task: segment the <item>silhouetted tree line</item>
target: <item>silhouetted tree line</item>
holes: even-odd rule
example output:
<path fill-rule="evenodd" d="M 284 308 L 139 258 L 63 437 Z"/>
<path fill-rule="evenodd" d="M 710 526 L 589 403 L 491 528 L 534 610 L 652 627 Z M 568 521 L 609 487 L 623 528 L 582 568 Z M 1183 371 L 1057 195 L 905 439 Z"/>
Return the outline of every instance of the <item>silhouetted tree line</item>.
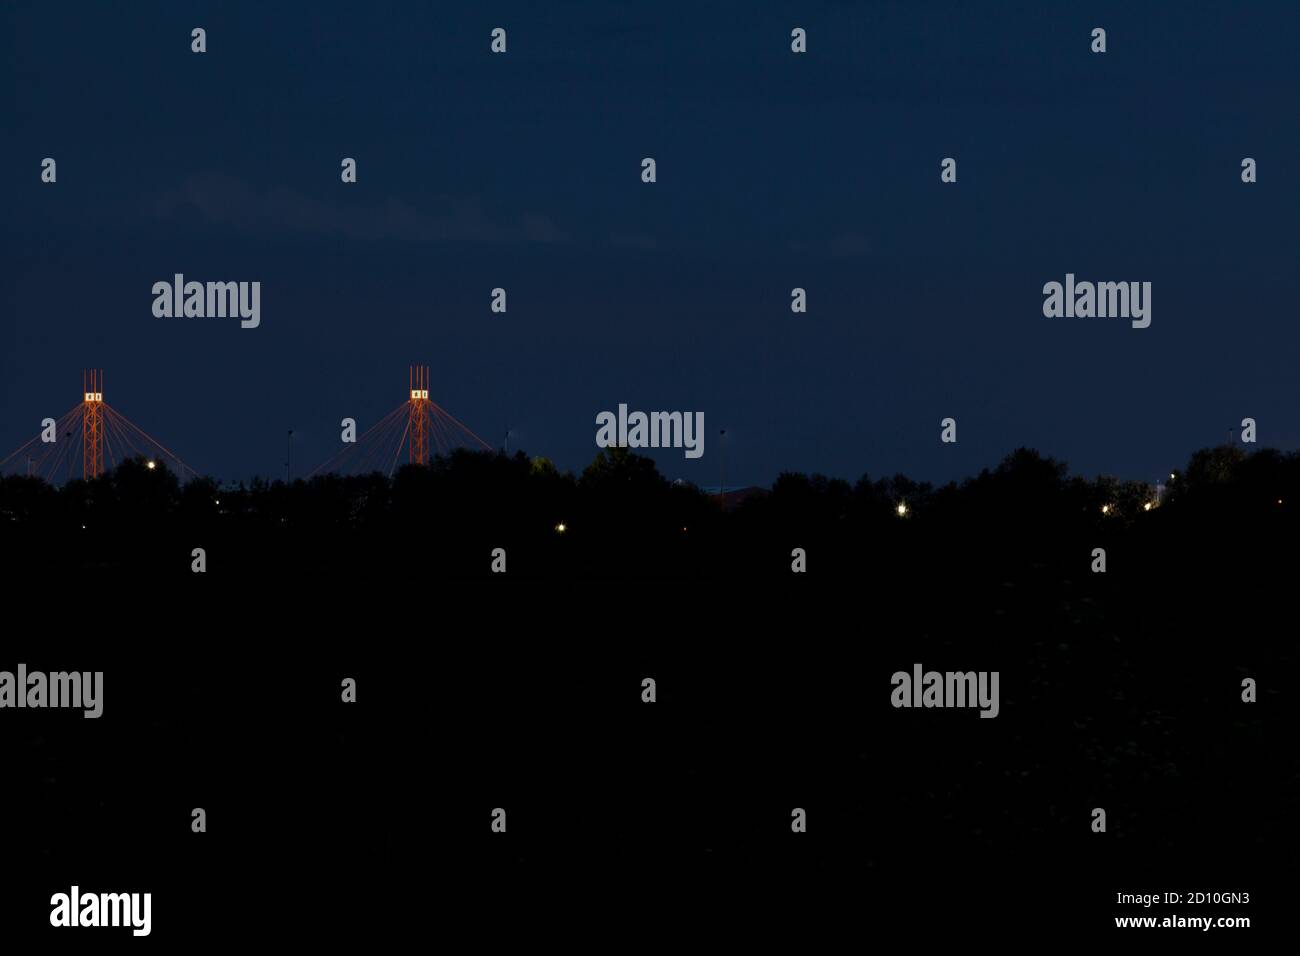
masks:
<path fill-rule="evenodd" d="M 763 777 L 771 747 L 807 753 L 807 766 L 827 792 L 875 794 L 888 814 L 846 818 L 889 864 L 915 859 L 912 882 L 933 880 L 933 862 L 916 845 L 978 847 L 977 856 L 1031 873 L 1054 873 L 1065 853 L 1087 892 L 1119 885 L 1150 862 L 1255 888 L 1226 866 L 1250 852 L 1272 853 L 1273 835 L 1288 832 L 1300 783 L 1282 702 L 1293 664 L 1299 455 L 1225 447 L 1199 451 L 1164 485 L 1070 476 L 1064 464 L 1023 448 L 970 478 L 936 487 L 899 475 L 850 481 L 790 473 L 737 505 L 661 477 L 650 460 L 622 450 L 604 450 L 577 476 L 524 454 L 460 453 L 396 474 L 223 485 L 128 461 L 96 481 L 52 486 L 22 477 L 0 481 L 0 534 L 9 602 L 37 610 L 25 633 L 59 639 L 78 629 L 117 653 L 125 644 L 247 647 L 271 640 L 329 662 L 337 647 L 373 646 L 376 659 L 424 668 L 397 640 L 426 642 L 441 682 L 510 679 L 490 666 L 467 664 L 466 647 L 513 658 L 521 680 L 534 681 L 528 660 L 601 661 L 635 703 L 643 674 L 673 675 L 661 683 L 689 700 L 717 679 L 751 686 L 755 706 L 713 727 L 706 766 L 776 794 L 788 781 Z M 1004 697 L 999 719 L 890 709 L 888 675 L 919 662 L 930 668 L 999 670 Z M 577 727 L 602 720 L 587 698 L 566 704 L 548 688 L 545 699 Z M 532 737 L 513 711 L 499 733 L 519 735 L 554 769 L 550 738 Z M 769 694 L 796 703 L 801 720 L 767 717 Z M 1089 832 L 1089 811 L 1105 806 L 1112 830 L 1103 838 Z M 1259 704 L 1242 702 L 1242 679 L 1259 679 Z M 190 573 L 195 547 L 206 551 L 206 574 Z M 788 658 L 802 661 L 787 679 L 771 680 Z M 121 630 L 146 605 L 149 627 Z M 794 549 L 805 553 L 807 572 L 791 573 Z M 505 550 L 506 575 L 491 572 L 497 548 Z M 1097 551 L 1105 551 L 1106 573 L 1094 571 Z"/>
<path fill-rule="evenodd" d="M 689 484 L 665 480 L 649 459 L 622 449 L 603 450 L 581 474 L 561 473 L 546 458 L 460 450 L 425 467 L 403 467 L 394 477 L 329 475 L 288 483 L 258 479 L 232 487 L 204 477 L 183 484 L 162 464 L 129 459 L 96 480 L 52 486 L 37 478 L 7 477 L 0 481 L 0 526 L 9 568 L 69 568 L 190 573 L 193 548 L 204 549 L 208 573 L 242 573 L 251 567 L 278 573 L 428 570 L 457 578 L 491 577 L 494 549 L 504 549 L 507 576 L 789 577 L 796 547 L 804 551 L 808 578 L 894 572 L 909 565 L 934 570 L 1016 565 L 1074 568 L 1096 549 L 1121 540 L 1173 561 L 1179 549 L 1209 534 L 1279 534 L 1292 527 L 1300 488 L 1300 455 L 1224 447 L 1200 450 L 1159 490 L 1144 482 L 1069 476 L 1063 463 L 1022 448 L 974 477 L 936 487 L 900 476 L 849 481 L 789 472 L 733 508 Z"/>

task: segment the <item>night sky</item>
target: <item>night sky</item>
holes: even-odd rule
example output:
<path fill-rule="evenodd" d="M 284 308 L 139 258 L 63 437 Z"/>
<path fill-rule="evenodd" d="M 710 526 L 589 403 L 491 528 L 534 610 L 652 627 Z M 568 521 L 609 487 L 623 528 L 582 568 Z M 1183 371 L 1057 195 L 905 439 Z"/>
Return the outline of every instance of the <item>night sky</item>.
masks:
<path fill-rule="evenodd" d="M 708 435 L 702 460 L 655 452 L 665 475 L 718 484 L 718 429 L 725 428 L 727 485 L 769 483 L 783 470 L 947 480 L 975 472 L 1023 444 L 1068 461 L 1073 472 L 1155 480 L 1251 415 L 1263 446 L 1299 448 L 1297 264 L 1300 211 L 1300 5 L 1293 3 L 807 3 L 309 3 L 282 9 L 266 3 L 5 4 L 0 11 L 0 196 L 3 206 L 0 456 L 77 402 L 83 367 L 105 368 L 105 399 L 201 471 L 223 479 L 283 475 L 285 429 L 294 428 L 296 473 L 334 454 L 345 415 L 365 426 L 404 400 L 408 364 L 431 365 L 433 398 L 495 446 L 511 427 L 511 445 L 579 470 L 595 456 L 595 415 L 617 409 L 704 411 Z M 262 281 L 261 327 L 244 331 L 234 319 L 155 319 L 151 285 L 180 271 L 190 280 Z M 1070 273 L 1090 281 L 1151 281 L 1152 327 L 1138 331 L 1122 319 L 1044 318 L 1042 285 Z M 939 421 L 957 418 L 959 443 L 941 445 Z M 358 184 L 340 183 L 342 157 L 358 159 Z M 508 30 L 508 54 L 489 52 L 491 29 Z M 809 53 L 790 53 L 790 30 L 807 29 Z M 789 311 L 794 286 L 808 289 L 808 314 Z M 939 162 L 957 158 L 958 183 L 941 184 Z M 208 53 L 190 53 L 190 30 L 207 29 Z M 40 161 L 57 159 L 58 184 L 40 183 Z M 1241 183 L 1242 157 L 1258 160 L 1258 183 Z M 1090 31 L 1106 28 L 1108 53 L 1090 53 Z M 507 288 L 509 312 L 488 310 L 495 286 Z M 640 161 L 655 157 L 659 182 L 642 184 Z"/>

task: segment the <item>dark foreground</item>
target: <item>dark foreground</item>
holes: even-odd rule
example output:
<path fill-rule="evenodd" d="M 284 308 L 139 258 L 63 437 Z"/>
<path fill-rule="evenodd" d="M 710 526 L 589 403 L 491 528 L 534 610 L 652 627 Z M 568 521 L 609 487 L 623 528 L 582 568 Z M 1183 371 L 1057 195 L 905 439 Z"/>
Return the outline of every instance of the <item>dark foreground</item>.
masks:
<path fill-rule="evenodd" d="M 991 504 L 947 525 L 938 511 L 911 524 L 879 515 L 847 531 L 817 496 L 748 526 L 715 527 L 714 551 L 679 554 L 730 571 L 711 581 L 626 574 L 526 580 L 512 572 L 465 580 L 446 573 L 447 548 L 429 539 L 430 562 L 377 562 L 279 561 L 271 548 L 244 565 L 212 560 L 204 575 L 147 567 L 13 568 L 1 669 L 104 671 L 104 716 L 91 721 L 69 711 L 0 709 L 6 870 L 0 917 L 7 941 L 42 935 L 87 946 L 143 944 L 124 929 L 50 929 L 50 895 L 70 889 L 152 892 L 153 938 L 170 947 L 265 938 L 374 947 L 465 939 L 481 950 L 509 941 L 610 951 L 640 940 L 761 942 L 792 930 L 809 950 L 886 940 L 1067 942 L 1077 939 L 1285 939 L 1296 833 L 1294 510 L 1263 495 L 1209 496 L 1107 524 L 1067 508 L 1017 511 Z M 1000 714 L 983 720 L 974 709 L 894 709 L 890 676 L 919 664 L 926 669 L 1000 672 Z M 1251 929 L 1116 929 L 1115 916 L 1250 917 Z M 1248 893 L 1249 903 L 1121 905 L 1117 894 Z M 790 573 L 790 548 L 808 541 L 808 573 Z M 207 810 L 208 833 L 191 833 L 192 808 Z M 1107 572 L 1091 572 L 1091 549 L 1107 548 Z M 807 811 L 807 833 L 791 833 L 792 809 Z M 357 680 L 357 703 L 341 702 L 343 679 Z M 507 832 L 491 832 L 493 809 L 507 810 Z M 1106 809 L 1107 832 L 1092 833 L 1093 808 Z M 657 681 L 657 701 L 641 701 L 643 678 Z M 805 527 L 781 523 L 800 512 L 820 516 Z M 1244 679 L 1257 681 L 1257 702 L 1242 702 Z M 1033 499 L 1032 483 L 1001 501 Z M 609 559 L 636 560 L 630 543 Z"/>
<path fill-rule="evenodd" d="M 1158 912 L 1116 905 L 1117 892 L 1248 891 L 1250 905 L 1157 910 L 1246 916 L 1266 928 L 1286 899 L 1296 785 L 1291 640 L 1262 616 L 1284 602 L 1275 579 L 1249 589 L 1169 591 L 1159 573 L 1142 578 L 1153 599 L 1114 622 L 1076 586 L 989 582 L 969 588 L 937 577 L 857 587 L 720 588 L 683 585 L 457 587 L 452 611 L 414 614 L 407 602 L 440 591 L 433 581 L 418 587 L 244 585 L 211 602 L 183 592 L 100 595 L 97 602 L 54 609 L 71 624 L 85 614 L 98 636 L 6 640 L 6 655 L 36 667 L 104 670 L 104 715 L 96 721 L 57 711 L 6 711 L 4 728 L 10 889 L 2 900 L 7 934 L 125 932 L 48 929 L 49 897 L 74 883 L 106 891 L 152 890 L 156 939 L 241 941 L 261 932 L 326 943 L 347 935 L 377 941 L 471 930 L 478 939 L 600 939 L 660 931 L 696 911 L 730 934 L 786 925 L 813 934 L 844 928 L 867 939 L 884 930 L 990 938 L 1117 933 L 1112 916 Z M 894 710 L 889 677 L 917 663 L 940 670 L 999 670 L 1002 708 L 994 720 L 970 710 Z M 1170 617 L 1163 601 L 1197 600 L 1199 612 Z M 1239 700 L 1243 676 L 1259 679 L 1259 703 Z M 207 809 L 209 833 L 190 833 L 191 808 Z M 358 680 L 357 703 L 340 702 L 342 678 Z M 792 808 L 807 810 L 808 833 L 790 832 Z M 1090 832 L 1092 808 L 1107 809 L 1107 833 Z M 495 807 L 507 809 L 507 833 L 489 832 Z M 642 678 L 657 680 L 658 701 L 641 702 Z"/>

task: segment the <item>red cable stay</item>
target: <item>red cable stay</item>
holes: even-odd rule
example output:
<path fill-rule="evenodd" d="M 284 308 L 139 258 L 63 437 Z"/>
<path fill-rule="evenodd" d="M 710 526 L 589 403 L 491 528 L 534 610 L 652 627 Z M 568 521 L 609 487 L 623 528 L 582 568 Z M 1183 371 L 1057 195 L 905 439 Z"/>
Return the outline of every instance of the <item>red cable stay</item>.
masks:
<path fill-rule="evenodd" d="M 152 466 L 162 460 L 184 481 L 198 474 L 168 449 L 103 400 L 103 370 L 83 372 L 82 400 L 0 461 L 0 474 L 39 477 L 51 484 L 58 484 L 76 478 L 93 481 L 105 472 L 105 458 L 110 469 L 129 457 L 141 456 Z"/>
<path fill-rule="evenodd" d="M 408 399 L 383 416 L 353 442 L 344 444 L 344 448 L 311 471 L 308 477 L 325 474 L 360 475 L 380 471 L 390 478 L 400 463 L 427 465 L 434 454 L 444 456 L 456 448 L 492 451 L 491 447 L 461 422 L 429 398 L 429 367 L 412 365 L 408 374 Z"/>

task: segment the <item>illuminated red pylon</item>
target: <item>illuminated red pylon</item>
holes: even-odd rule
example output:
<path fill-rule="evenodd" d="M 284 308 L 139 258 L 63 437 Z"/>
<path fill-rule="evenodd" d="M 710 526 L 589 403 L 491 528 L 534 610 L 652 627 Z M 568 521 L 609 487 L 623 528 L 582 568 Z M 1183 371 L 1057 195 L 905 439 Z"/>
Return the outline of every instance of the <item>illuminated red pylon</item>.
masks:
<path fill-rule="evenodd" d="M 83 371 L 83 479 L 88 480 L 98 478 L 103 471 L 103 399 L 102 370 Z"/>
<path fill-rule="evenodd" d="M 429 417 L 429 368 L 425 366 L 412 366 L 409 370 L 408 378 L 409 396 L 408 437 L 408 461 L 412 464 L 426 465 L 429 461 L 428 449 Z"/>

